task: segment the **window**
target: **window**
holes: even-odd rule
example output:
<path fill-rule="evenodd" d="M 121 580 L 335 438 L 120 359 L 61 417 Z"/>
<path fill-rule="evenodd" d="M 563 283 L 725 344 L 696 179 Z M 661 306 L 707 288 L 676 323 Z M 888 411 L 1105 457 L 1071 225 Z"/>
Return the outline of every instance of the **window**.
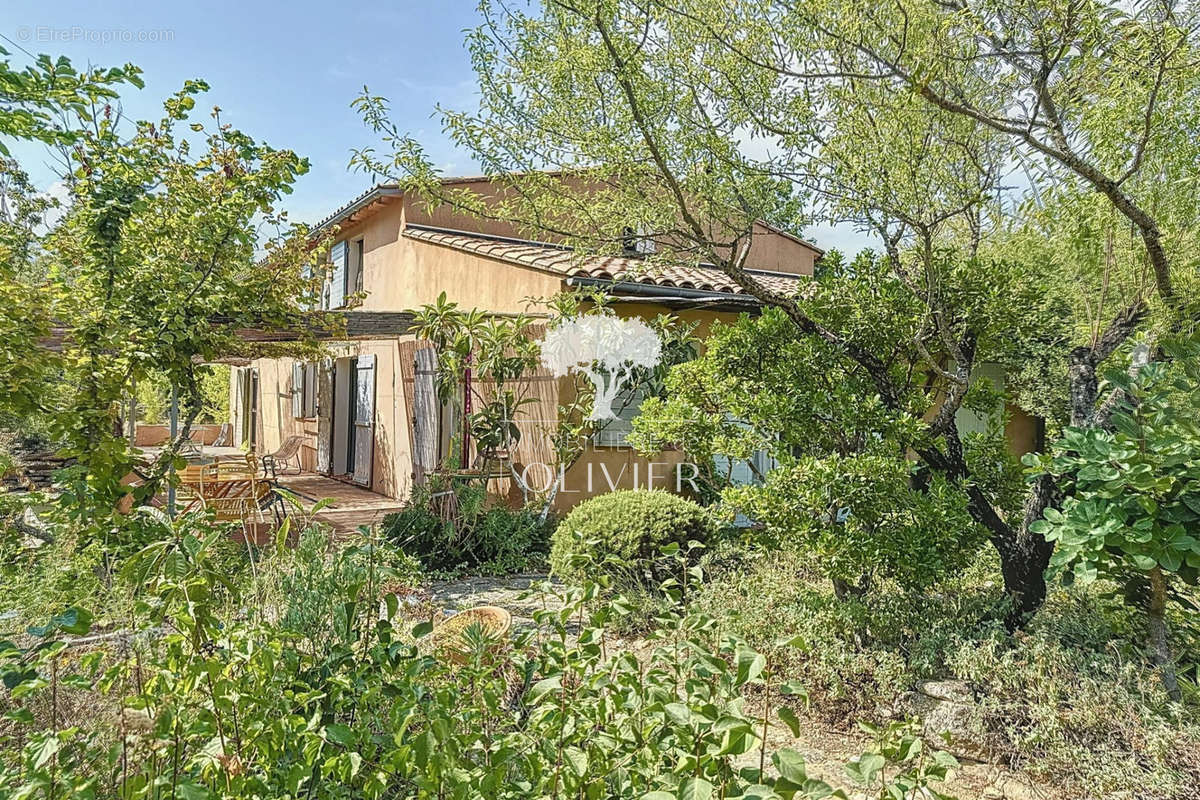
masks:
<path fill-rule="evenodd" d="M 297 362 L 293 364 L 291 393 L 293 418 L 313 418 L 317 416 L 317 388 L 318 376 L 316 363 L 305 363 Z"/>

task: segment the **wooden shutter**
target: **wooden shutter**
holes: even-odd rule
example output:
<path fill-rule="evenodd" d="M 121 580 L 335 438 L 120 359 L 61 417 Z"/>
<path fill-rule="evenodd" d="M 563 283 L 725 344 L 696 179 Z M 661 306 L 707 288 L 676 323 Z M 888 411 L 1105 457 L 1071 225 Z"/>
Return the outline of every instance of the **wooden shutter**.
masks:
<path fill-rule="evenodd" d="M 318 419 L 317 456 L 317 471 L 324 474 L 330 474 L 332 470 L 333 412 L 333 386 L 334 364 L 333 359 L 326 359 L 317 366 L 317 390 L 316 411 Z"/>
<path fill-rule="evenodd" d="M 435 383 L 436 369 L 436 356 L 431 348 L 416 350 L 415 356 L 413 415 L 413 455 L 414 477 L 418 483 L 423 482 L 425 475 L 438 467 L 440 407 L 437 396 Z"/>
<path fill-rule="evenodd" d="M 334 244 L 331 250 L 332 274 L 330 291 L 329 308 L 341 308 L 345 302 L 348 257 L 349 250 L 345 241 Z"/>
<path fill-rule="evenodd" d="M 303 396 L 302 401 L 302 413 L 305 418 L 313 418 L 317 416 L 317 363 L 313 362 L 304 364 Z"/>
<path fill-rule="evenodd" d="M 239 447 L 246 438 L 245 434 L 246 418 L 248 414 L 248 408 L 246 404 L 246 369 L 239 367 L 233 368 L 235 384 L 233 402 L 234 435 L 233 446 Z"/>
<path fill-rule="evenodd" d="M 292 369 L 292 375 L 290 393 L 291 397 L 292 415 L 296 419 L 304 416 L 303 402 L 304 398 L 304 364 L 300 362 L 293 362 Z"/>
<path fill-rule="evenodd" d="M 356 393 L 352 401 L 354 405 L 354 482 L 360 485 L 369 486 L 371 482 L 374 444 L 375 396 L 375 354 L 359 355 L 355 365 L 356 376 L 355 383 Z"/>

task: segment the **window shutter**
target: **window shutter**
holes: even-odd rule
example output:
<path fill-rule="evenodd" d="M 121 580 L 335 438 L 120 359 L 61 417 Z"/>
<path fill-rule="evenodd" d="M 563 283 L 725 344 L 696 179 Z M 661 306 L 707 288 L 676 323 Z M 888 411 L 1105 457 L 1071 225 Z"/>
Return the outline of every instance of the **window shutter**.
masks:
<path fill-rule="evenodd" d="M 314 362 L 305 365 L 304 372 L 303 415 L 306 418 L 312 418 L 317 416 L 317 364 Z"/>
<path fill-rule="evenodd" d="M 329 305 L 331 309 L 343 307 L 345 300 L 348 258 L 349 250 L 345 241 L 334 244 L 331 251 L 332 272 Z"/>
<path fill-rule="evenodd" d="M 304 365 L 299 362 L 294 362 L 292 366 L 291 400 L 292 402 L 292 416 L 298 418 L 303 416 Z"/>
<path fill-rule="evenodd" d="M 595 435 L 594 441 L 597 446 L 605 446 L 620 447 L 628 444 L 628 436 L 633 431 L 632 421 L 639 414 L 641 405 L 644 398 L 640 391 L 627 389 L 622 389 L 615 397 L 612 404 L 612 409 L 617 417 L 607 421 Z"/>

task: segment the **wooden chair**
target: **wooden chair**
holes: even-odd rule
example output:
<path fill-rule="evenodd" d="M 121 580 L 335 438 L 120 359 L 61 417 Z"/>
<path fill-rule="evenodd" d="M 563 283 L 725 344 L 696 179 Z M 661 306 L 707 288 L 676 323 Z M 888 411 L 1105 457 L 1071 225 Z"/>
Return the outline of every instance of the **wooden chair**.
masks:
<path fill-rule="evenodd" d="M 240 522 L 245 534 L 250 535 L 250 524 L 265 521 L 265 512 L 273 510 L 278 523 L 279 511 L 275 506 L 279 499 L 275 492 L 272 482 L 260 476 L 259 460 L 252 454 L 247 454 L 244 461 L 219 462 L 215 465 L 216 481 L 220 495 L 204 497 L 204 507 L 212 511 L 217 521 Z"/>
<path fill-rule="evenodd" d="M 178 455 L 186 459 L 198 459 L 203 458 L 203 444 L 190 437 L 181 443 L 178 451 Z"/>
<path fill-rule="evenodd" d="M 190 465 L 178 473 L 179 483 L 177 490 L 177 497 L 185 511 L 198 507 L 203 507 L 205 498 L 211 495 L 219 482 L 219 477 L 216 463 L 205 465 Z"/>
<path fill-rule="evenodd" d="M 301 474 L 302 470 L 300 455 L 300 448 L 304 441 L 304 437 L 299 435 L 292 435 L 287 438 L 275 452 L 263 456 L 262 463 L 264 474 L 273 479 L 277 477 L 281 469 L 286 470 L 294 467 L 294 474 Z"/>

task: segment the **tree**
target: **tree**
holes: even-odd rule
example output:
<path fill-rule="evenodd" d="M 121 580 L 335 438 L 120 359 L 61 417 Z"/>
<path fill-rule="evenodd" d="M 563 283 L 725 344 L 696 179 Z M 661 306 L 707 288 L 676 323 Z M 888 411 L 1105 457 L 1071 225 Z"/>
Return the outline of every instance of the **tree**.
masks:
<path fill-rule="evenodd" d="M 658 334 L 639 318 L 620 318 L 610 314 L 593 314 L 562 320 L 548 331 L 541 345 L 541 362 L 559 378 L 576 369 L 587 376 L 594 388 L 594 404 L 589 420 L 607 420 L 616 418 L 611 405 L 636 368 L 648 369 L 657 366 L 662 354 L 662 344 Z"/>
<path fill-rule="evenodd" d="M 1112 413 L 1113 431 L 1092 427 L 1070 428 L 1046 456 L 1027 458 L 1032 469 L 1074 483 L 1074 490 L 1059 509 L 1048 508 L 1032 528 L 1058 545 L 1050 561 L 1051 573 L 1068 582 L 1090 583 L 1100 576 L 1118 580 L 1143 594 L 1148 621 L 1147 641 L 1169 695 L 1177 701 L 1181 696 L 1169 647 L 1166 612 L 1173 580 L 1195 584 L 1200 572 L 1200 540 L 1195 533 L 1200 514 L 1200 429 L 1195 414 L 1200 405 L 1200 349 L 1192 342 L 1163 342 L 1175 358 L 1170 362 L 1139 363 L 1136 358 L 1128 370 L 1112 369 L 1106 375 L 1109 386 L 1119 388 L 1124 399 Z"/>
<path fill-rule="evenodd" d="M 6 243 L 23 237 L 23 246 L 8 245 L 16 263 L 5 261 L 4 292 L 21 294 L 25 307 L 0 310 L 0 327 L 18 343 L 12 361 L 39 365 L 21 372 L 4 367 L 7 384 L 0 404 L 9 414 L 41 414 L 65 455 L 75 458 L 63 499 L 86 519 L 105 520 L 125 494 L 144 502 L 154 495 L 173 463 L 175 450 L 201 407 L 201 362 L 248 352 L 238 330 L 250 328 L 296 328 L 296 351 L 314 347 L 311 329 L 337 326 L 332 318 L 305 323 L 305 303 L 316 296 L 322 240 L 311 241 L 307 227 L 291 224 L 275 206 L 308 164 L 291 151 L 271 149 L 224 122 L 214 107 L 211 125 L 191 119 L 197 98 L 208 89 L 202 81 L 190 81 L 165 101 L 158 121 L 123 121 L 114 86 L 123 80 L 140 84 L 134 69 L 76 74 L 67 61 L 44 58 L 20 72 L 5 63 L 0 72 L 0 89 L 5 92 L 0 120 L 8 134 L 57 146 L 69 195 L 60 219 L 45 231 L 20 213 L 6 225 Z M 145 469 L 115 428 L 119 402 L 152 370 L 179 388 L 189 410 L 179 438 L 157 463 Z M 31 189 L 15 180 L 19 167 L 9 168 L 21 209 L 33 203 Z M 141 470 L 145 482 L 134 489 L 121 481 Z"/>
<path fill-rule="evenodd" d="M 862 255 L 849 264 L 832 263 L 801 303 L 806 312 L 843 331 L 859 327 L 861 340 L 876 351 L 890 354 L 892 380 L 903 389 L 914 413 L 896 416 L 875 394 L 871 375 L 822 339 L 803 335 L 780 308 L 768 308 L 758 317 L 744 315 L 733 324 L 715 324 L 700 358 L 672 369 L 666 399 L 646 401 L 634 422 L 636 447 L 651 452 L 669 442 L 681 446 L 709 484 L 723 493 L 726 502 L 762 524 L 769 544 L 798 547 L 813 555 L 814 566 L 832 579 L 840 596 L 867 592 L 876 577 L 894 578 L 910 589 L 926 586 L 961 565 L 986 539 L 986 530 L 966 516 L 967 493 L 940 475 L 917 471 L 907 456 L 910 444 L 923 438 L 926 376 L 913 368 L 910 360 L 922 357 L 911 342 L 924 308 L 890 273 L 885 258 Z M 979 488 L 1007 515 L 1019 511 L 1020 468 L 1006 450 L 1002 432 L 1001 399 L 986 380 L 976 380 L 963 403 L 989 422 L 990 433 L 963 435 L 964 457 Z M 728 477 L 712 467 L 716 458 L 748 464 L 760 484 L 728 491 Z M 765 450 L 777 466 L 766 474 L 758 474 L 753 454 Z M 968 289 L 955 283 L 955 292 L 964 296 Z M 983 350 L 997 351 L 985 338 Z"/>
<path fill-rule="evenodd" d="M 1195 180 L 1198 68 L 1194 10 L 1169 3 L 1140 6 L 1132 12 L 1074 0 L 1003 0 L 998 4 L 904 0 L 884 8 L 857 0 L 788 4 L 735 0 L 632 3 L 619 0 L 553 0 L 532 15 L 484 2 L 484 24 L 468 39 L 481 89 L 480 109 L 473 113 L 443 110 L 448 134 L 502 180 L 502 203 L 489 207 L 463 190 L 440 189 L 419 145 L 389 122 L 382 98 L 360 97 L 358 107 L 392 153 L 383 159 L 366 147 L 355 162 L 466 210 L 506 217 L 595 252 L 616 252 L 628 230 L 652 232 L 657 259 L 709 263 L 721 269 L 764 304 L 780 308 L 801 334 L 824 342 L 863 371 L 888 413 L 921 423 L 911 447 L 926 466 L 966 491 L 969 510 L 1000 554 L 1014 625 L 1028 618 L 1045 597 L 1044 572 L 1052 547 L 1028 528 L 1061 493 L 1050 477 L 1034 482 L 1021 514 L 1007 515 L 975 480 L 954 421 L 987 342 L 1016 341 L 1049 366 L 1066 346 L 1056 377 L 1075 423 L 1104 426 L 1112 403 L 1097 394 L 1096 371 L 1157 308 L 1143 292 L 1113 310 L 1109 284 L 1075 287 L 1079 302 L 1110 321 L 1092 336 L 1080 318 L 1061 319 L 1056 331 L 993 288 L 993 276 L 1020 266 L 1021 297 L 1036 296 L 1041 272 L 1063 266 L 997 257 L 993 242 L 1022 224 L 1038 203 L 1094 190 L 1139 231 L 1144 250 L 1133 271 L 1148 270 L 1161 307 L 1179 313 L 1171 262 L 1194 243 L 1196 208 L 1176 195 Z M 868 324 L 844 328 L 758 283 L 746 269 L 757 218 L 796 230 L 809 220 L 805 209 L 829 219 L 850 219 L 882 234 L 890 271 L 923 309 L 908 345 L 921 353 L 911 366 L 935 377 L 938 410 L 927 419 L 892 373 L 891 353 L 873 348 Z M 1015 165 L 1029 175 L 1030 202 L 1018 206 L 1000 178 Z M 946 287 L 971 289 L 965 300 Z M 1059 282 L 1041 287 L 1051 300 Z"/>

